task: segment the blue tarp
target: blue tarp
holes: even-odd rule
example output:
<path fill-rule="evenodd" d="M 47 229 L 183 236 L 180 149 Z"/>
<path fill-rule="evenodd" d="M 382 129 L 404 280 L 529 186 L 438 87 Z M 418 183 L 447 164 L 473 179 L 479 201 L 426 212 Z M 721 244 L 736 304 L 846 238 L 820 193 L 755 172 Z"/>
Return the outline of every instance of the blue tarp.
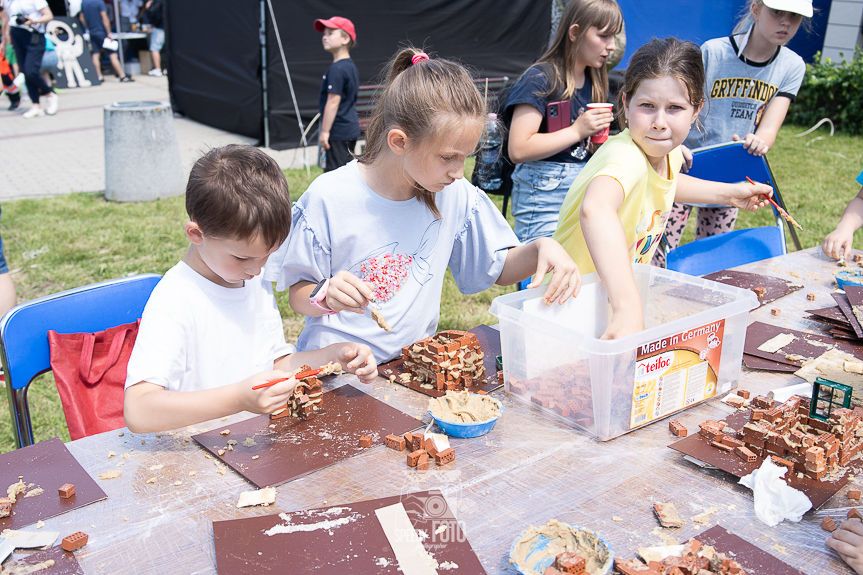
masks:
<path fill-rule="evenodd" d="M 627 42 L 626 51 L 622 65 L 625 66 L 636 49 L 656 37 L 676 36 L 700 44 L 710 39 L 730 35 L 735 23 L 747 4 L 746 0 L 730 0 L 710 2 L 703 0 L 618 0 L 624 14 Z M 809 63 L 823 46 L 831 0 L 814 0 L 816 12 L 812 20 L 812 31 L 808 32 L 802 28 L 788 46 Z"/>

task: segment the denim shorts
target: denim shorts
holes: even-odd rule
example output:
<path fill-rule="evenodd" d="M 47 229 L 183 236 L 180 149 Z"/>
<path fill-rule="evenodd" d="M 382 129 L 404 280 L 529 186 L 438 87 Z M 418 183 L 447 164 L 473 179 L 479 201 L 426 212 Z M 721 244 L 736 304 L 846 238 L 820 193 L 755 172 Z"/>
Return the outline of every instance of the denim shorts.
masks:
<path fill-rule="evenodd" d="M 4 252 L 3 245 L 2 237 L 0 237 L 0 274 L 4 274 L 9 273 L 9 269 L 6 261 Z M 0 212 L 2 212 L 2 207 L 0 207 Z"/>
<path fill-rule="evenodd" d="M 165 41 L 165 33 L 163 29 L 157 28 L 154 27 L 151 32 L 149 43 L 149 50 L 152 52 L 157 52 L 161 51 L 164 45 Z"/>
<path fill-rule="evenodd" d="M 570 187 L 586 163 L 563 163 L 540 161 L 535 161 L 517 165 L 512 176 L 513 183 L 512 196 L 512 213 L 515 220 L 515 233 L 522 243 L 538 237 L 551 237 L 557 228 L 560 209 Z"/>

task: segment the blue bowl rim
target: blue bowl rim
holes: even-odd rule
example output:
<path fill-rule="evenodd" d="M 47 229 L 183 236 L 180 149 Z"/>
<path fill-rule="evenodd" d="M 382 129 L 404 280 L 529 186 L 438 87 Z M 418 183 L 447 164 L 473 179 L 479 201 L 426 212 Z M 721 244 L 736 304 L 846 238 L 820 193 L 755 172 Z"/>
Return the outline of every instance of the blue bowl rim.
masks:
<path fill-rule="evenodd" d="M 471 427 L 493 424 L 495 422 L 502 416 L 504 409 L 503 401 L 497 400 L 500 404 L 501 415 L 488 421 L 467 423 L 459 423 L 443 420 L 434 415 L 430 409 L 427 411 L 430 415 L 441 428 L 439 422 L 442 421 L 446 425 L 452 426 Z M 470 393 L 470 395 L 477 395 L 481 397 L 488 397 L 480 394 Z"/>
<path fill-rule="evenodd" d="M 607 539 L 598 533 L 590 529 L 584 527 L 563 523 L 573 529 L 587 532 L 592 534 L 599 538 L 602 543 L 606 546 L 610 553 L 611 565 L 604 575 L 612 572 L 613 570 L 615 554 L 613 549 Z M 520 532 L 511 545 L 509 555 L 510 563 L 517 572 L 525 575 L 525 572 L 515 563 L 511 561 L 512 559 L 515 547 L 525 534 L 529 527 L 527 527 Z"/>

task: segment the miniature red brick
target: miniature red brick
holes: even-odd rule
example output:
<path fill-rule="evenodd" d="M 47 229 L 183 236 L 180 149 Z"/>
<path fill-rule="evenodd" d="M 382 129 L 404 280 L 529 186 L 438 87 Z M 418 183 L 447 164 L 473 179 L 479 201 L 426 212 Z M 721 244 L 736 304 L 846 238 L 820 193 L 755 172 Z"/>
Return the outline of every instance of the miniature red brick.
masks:
<path fill-rule="evenodd" d="M 482 395 L 488 395 L 488 392 L 487 392 L 483 390 L 477 390 L 476 393 Z"/>
<path fill-rule="evenodd" d="M 552 398 L 539 394 L 535 394 L 531 397 L 531 401 L 536 404 L 546 408 L 550 406 Z"/>
<path fill-rule="evenodd" d="M 756 459 L 756 455 L 749 448 L 737 446 L 734 451 L 737 456 L 744 461 L 749 462 L 754 462 Z"/>
<path fill-rule="evenodd" d="M 404 451 L 406 444 L 405 438 L 393 435 L 387 435 L 385 439 L 385 445 L 388 447 L 397 451 Z"/>
<path fill-rule="evenodd" d="M 688 433 L 687 428 L 680 422 L 675 420 L 669 423 L 669 429 L 675 436 L 680 437 L 686 437 Z"/>
<path fill-rule="evenodd" d="M 407 454 L 407 465 L 411 467 L 417 466 L 419 460 L 422 455 L 428 453 L 424 449 L 420 449 Z"/>
<path fill-rule="evenodd" d="M 666 528 L 679 528 L 684 525 L 683 521 L 680 517 L 673 503 L 655 503 L 653 506 L 654 512 L 662 526 Z"/>
<path fill-rule="evenodd" d="M 563 417 L 569 417 L 571 412 L 571 411 L 567 404 L 559 401 L 555 401 L 554 404 L 554 411 Z"/>
<path fill-rule="evenodd" d="M 849 491 L 848 492 L 848 498 L 851 499 L 859 500 L 861 497 L 861 490 L 851 490 Z"/>
<path fill-rule="evenodd" d="M 413 434 L 409 432 L 403 435 L 404 438 L 406 443 L 406 447 L 412 449 L 413 443 Z"/>
<path fill-rule="evenodd" d="M 725 452 L 730 452 L 734 450 L 735 448 L 720 442 L 711 442 L 711 446 L 712 446 L 721 450 Z"/>
<path fill-rule="evenodd" d="M 425 451 L 426 451 L 432 459 L 439 451 L 437 447 L 432 438 L 425 438 L 424 447 Z"/>
<path fill-rule="evenodd" d="M 682 556 L 695 555 L 702 546 L 702 543 L 694 539 L 690 539 L 684 546 Z"/>
<path fill-rule="evenodd" d="M 761 286 L 757 286 L 757 287 L 751 289 L 753 290 L 759 298 L 765 295 L 767 291 L 765 287 Z"/>
<path fill-rule="evenodd" d="M 586 561 L 584 557 L 576 552 L 568 551 L 557 555 L 555 564 L 558 570 L 563 573 L 577 575 L 581 575 L 585 573 L 586 565 Z"/>
<path fill-rule="evenodd" d="M 830 532 L 835 531 L 837 527 L 834 521 L 829 517 L 825 517 L 821 523 L 821 528 L 825 530 Z"/>
<path fill-rule="evenodd" d="M 71 552 L 85 545 L 88 541 L 88 535 L 82 532 L 78 532 L 63 538 L 61 545 L 64 550 Z"/>
<path fill-rule="evenodd" d="M 424 435 L 419 433 L 414 433 L 412 437 L 412 447 L 413 451 L 417 451 L 424 448 L 425 440 Z"/>
<path fill-rule="evenodd" d="M 751 409 L 750 418 L 753 421 L 759 421 L 763 418 L 764 412 L 767 410 L 756 408 Z"/>
<path fill-rule="evenodd" d="M 559 571 L 554 567 L 550 565 L 546 569 L 543 574 L 544 575 L 560 575 L 560 571 Z"/>
<path fill-rule="evenodd" d="M 372 437 L 370 436 L 361 436 L 359 440 L 359 443 L 360 447 L 367 448 L 372 446 Z"/>
<path fill-rule="evenodd" d="M 721 442 L 724 436 L 722 432 L 716 430 L 711 428 L 702 428 L 699 433 L 704 436 L 711 442 Z"/>
<path fill-rule="evenodd" d="M 731 437 L 727 435 L 724 435 L 721 442 L 723 444 L 735 448 L 739 446 L 744 446 L 744 442 L 738 439 Z"/>
<path fill-rule="evenodd" d="M 862 259 L 863 261 L 863 255 L 859 254 L 854 254 L 853 257 L 853 262 L 857 263 L 861 262 Z"/>
<path fill-rule="evenodd" d="M 855 518 L 860 520 L 863 521 L 863 515 L 855 508 L 853 508 L 848 511 L 847 516 L 848 519 L 853 519 Z"/>
<path fill-rule="evenodd" d="M 813 301 L 817 298 L 816 297 L 814 293 L 808 293 L 807 296 L 807 300 L 812 301 Z"/>
<path fill-rule="evenodd" d="M 69 498 L 75 495 L 75 489 L 73 484 L 67 483 L 58 488 L 60 498 Z"/>
<path fill-rule="evenodd" d="M 0 517 L 7 517 L 11 515 L 11 499 L 7 497 L 3 497 L 5 498 L 0 498 Z"/>
<path fill-rule="evenodd" d="M 751 394 L 750 391 L 738 388 L 736 391 L 736 394 L 741 397 L 745 399 L 749 399 Z"/>
<path fill-rule="evenodd" d="M 763 409 L 771 409 L 773 406 L 773 400 L 767 397 L 763 396 L 757 396 L 752 399 L 751 403 L 756 407 Z"/>
<path fill-rule="evenodd" d="M 503 371 L 498 371 L 497 374 L 498 383 L 501 385 L 505 384 L 504 383 L 504 375 Z"/>
<path fill-rule="evenodd" d="M 778 308 L 772 308 L 771 310 L 771 314 L 775 316 L 781 314 L 781 310 Z"/>
<path fill-rule="evenodd" d="M 745 402 L 744 398 L 737 395 L 732 395 L 730 394 L 723 400 L 728 404 L 736 408 L 740 408 L 744 406 Z"/>
<path fill-rule="evenodd" d="M 430 458 L 428 453 L 421 453 L 417 461 L 416 466 L 418 471 L 423 472 L 428 471 L 430 463 Z"/>
<path fill-rule="evenodd" d="M 528 391 L 526 386 L 511 379 L 510 382 L 510 392 L 515 393 L 521 395 L 525 395 Z"/>
<path fill-rule="evenodd" d="M 447 464 L 455 459 L 455 452 L 453 448 L 448 448 L 436 454 L 434 458 L 437 465 L 441 466 Z"/>

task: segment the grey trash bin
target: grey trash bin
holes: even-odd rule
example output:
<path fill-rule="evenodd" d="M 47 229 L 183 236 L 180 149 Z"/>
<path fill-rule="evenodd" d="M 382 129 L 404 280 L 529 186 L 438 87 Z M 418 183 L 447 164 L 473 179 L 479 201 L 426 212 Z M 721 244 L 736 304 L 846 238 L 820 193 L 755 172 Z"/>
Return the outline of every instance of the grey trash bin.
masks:
<path fill-rule="evenodd" d="M 105 168 L 105 199 L 123 202 L 147 201 L 184 194 L 185 184 L 178 143 L 174 126 L 172 108 L 168 102 L 141 101 L 137 102 L 116 102 L 104 108 Z"/>

